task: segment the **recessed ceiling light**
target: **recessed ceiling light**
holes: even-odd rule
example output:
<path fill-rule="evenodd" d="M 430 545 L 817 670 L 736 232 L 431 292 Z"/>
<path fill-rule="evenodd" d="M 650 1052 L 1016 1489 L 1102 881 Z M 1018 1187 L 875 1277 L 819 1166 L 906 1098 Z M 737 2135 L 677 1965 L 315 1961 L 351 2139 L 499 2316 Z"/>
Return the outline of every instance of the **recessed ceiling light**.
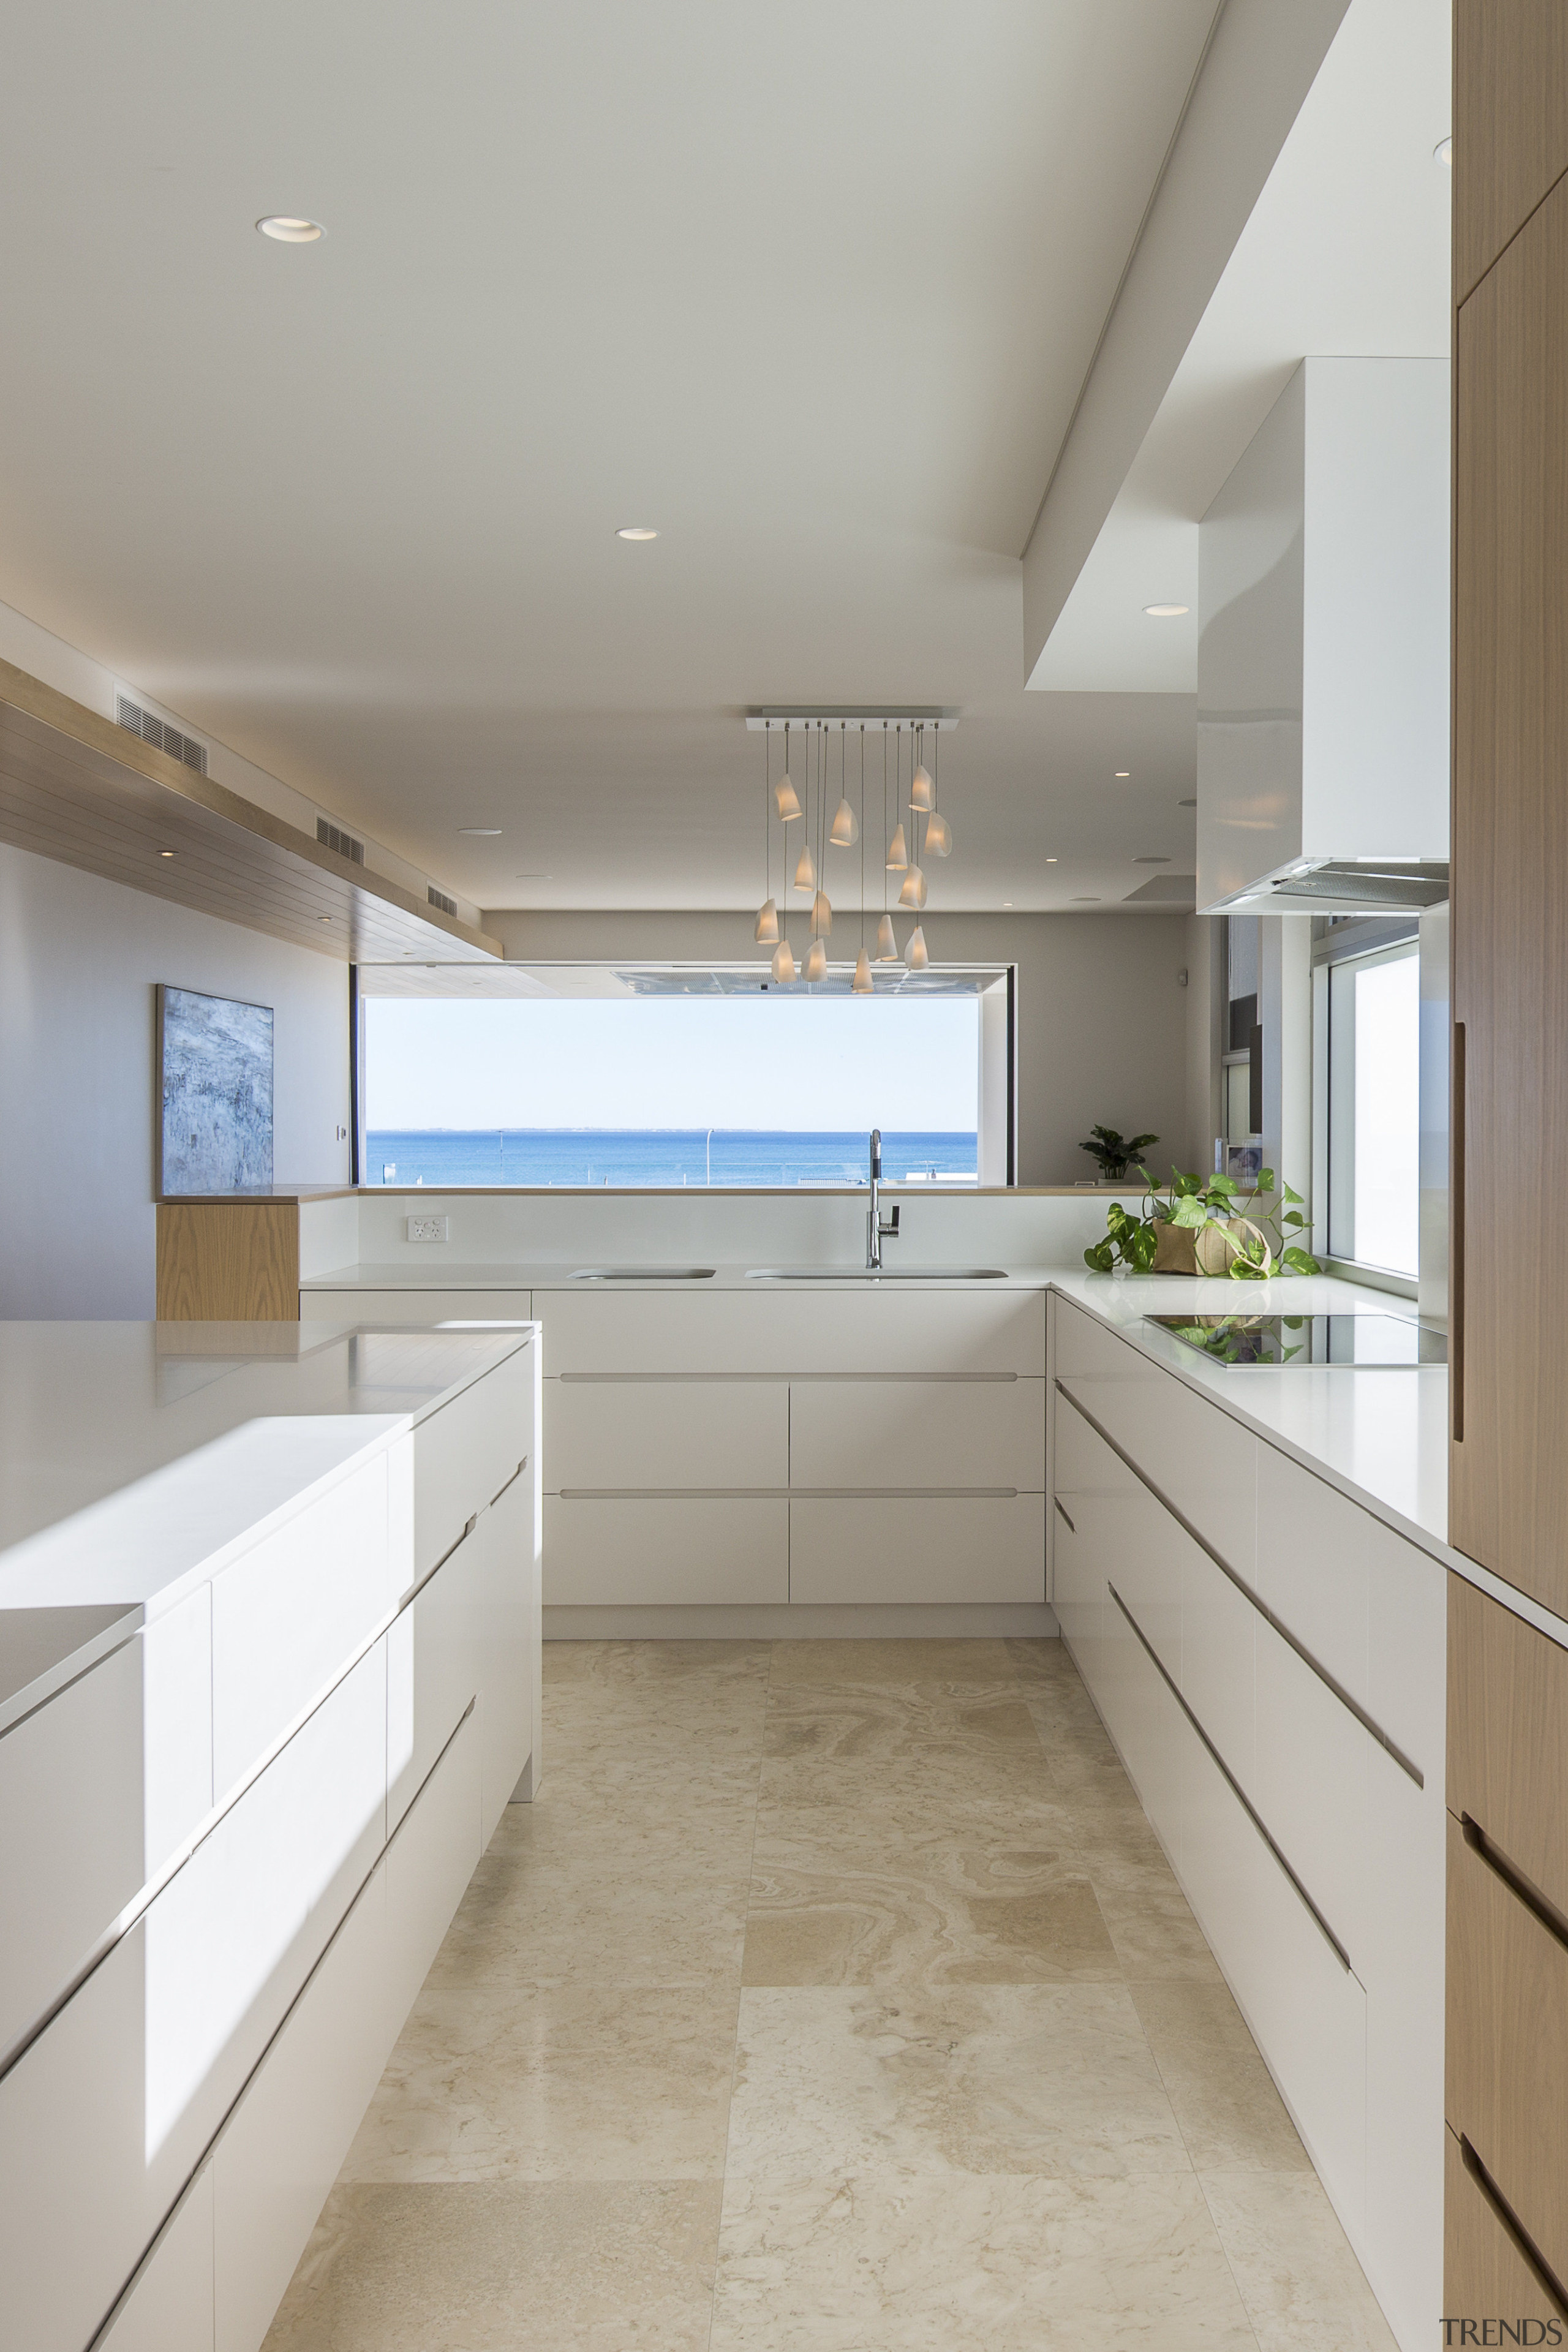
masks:
<path fill-rule="evenodd" d="M 1130 780 L 1131 772 L 1120 771 L 1114 772 L 1115 780 Z"/>
<path fill-rule="evenodd" d="M 528 880 L 549 880 L 553 877 L 548 874 L 531 873 L 520 873 L 513 878 Z"/>
<path fill-rule="evenodd" d="M 1093 897 L 1077 896 L 1069 903 L 1080 903 L 1084 904 L 1101 903 L 1100 897 Z"/>
<path fill-rule="evenodd" d="M 330 923 L 332 919 L 330 915 L 323 914 L 318 917 L 318 920 L 322 923 Z"/>
<path fill-rule="evenodd" d="M 321 225 L 305 218 L 281 215 L 268 215 L 256 222 L 257 230 L 270 239 L 289 244 L 307 244 L 320 240 L 326 234 Z"/>
<path fill-rule="evenodd" d="M 1010 909 L 1013 906 L 1015 902 L 1002 902 L 1005 909 Z"/>
<path fill-rule="evenodd" d="M 1178 801 L 1178 806 L 1187 809 L 1195 809 L 1197 803 L 1195 798 L 1185 798 Z"/>
<path fill-rule="evenodd" d="M 467 826 L 457 829 L 460 836 L 467 837 L 501 837 L 502 828 Z"/>
<path fill-rule="evenodd" d="M 1441 166 L 1451 168 L 1452 163 L 1452 135 L 1446 137 L 1437 143 L 1433 152 L 1435 161 Z"/>
<path fill-rule="evenodd" d="M 1142 608 L 1146 616 L 1163 619 L 1185 615 L 1191 610 L 1187 604 L 1177 603 L 1155 603 Z"/>
<path fill-rule="evenodd" d="M 1047 863 L 1055 863 L 1059 860 L 1055 856 L 1047 856 L 1045 861 Z"/>
<path fill-rule="evenodd" d="M 175 854 L 173 850 L 166 849 L 159 853 L 160 856 L 164 859 L 171 859 L 174 857 Z"/>
<path fill-rule="evenodd" d="M 641 526 L 619 527 L 616 536 L 624 541 L 641 542 L 657 540 L 659 534 L 657 529 Z"/>
<path fill-rule="evenodd" d="M 1132 862 L 1142 865 L 1155 865 L 1172 862 L 1168 856 L 1142 856 L 1134 858 Z"/>

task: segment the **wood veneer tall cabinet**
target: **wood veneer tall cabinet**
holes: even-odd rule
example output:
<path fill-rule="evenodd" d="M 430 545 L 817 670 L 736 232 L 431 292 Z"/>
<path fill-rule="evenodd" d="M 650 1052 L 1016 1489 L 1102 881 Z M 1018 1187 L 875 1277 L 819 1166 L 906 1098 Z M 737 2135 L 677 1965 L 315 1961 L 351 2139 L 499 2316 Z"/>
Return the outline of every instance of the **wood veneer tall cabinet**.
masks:
<path fill-rule="evenodd" d="M 1454 1019 L 1450 1541 L 1521 1591 L 1568 1619 L 1568 1262 L 1563 1248 L 1563 1171 L 1568 1167 L 1568 8 L 1563 0 L 1455 0 L 1454 200 L 1455 332 L 1452 997 Z M 1467 2341 L 1568 2341 L 1568 1871 L 1559 1849 L 1568 1781 L 1568 1645 L 1452 1577 L 1449 1620 L 1447 2148 L 1444 2315 L 1483 2323 Z M 1500 2334 L 1530 2318 L 1541 2332 Z"/>

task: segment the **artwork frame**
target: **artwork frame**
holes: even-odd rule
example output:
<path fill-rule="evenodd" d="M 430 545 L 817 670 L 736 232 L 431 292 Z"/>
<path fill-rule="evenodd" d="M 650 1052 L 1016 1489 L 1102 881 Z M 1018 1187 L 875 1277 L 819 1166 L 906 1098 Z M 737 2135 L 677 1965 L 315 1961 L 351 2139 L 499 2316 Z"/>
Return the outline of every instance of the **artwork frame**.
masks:
<path fill-rule="evenodd" d="M 155 1187 L 159 1197 L 269 1192 L 274 1182 L 274 1008 L 160 982 L 156 990 Z"/>
<path fill-rule="evenodd" d="M 1262 1171 L 1264 1147 L 1261 1143 L 1227 1141 L 1225 1148 L 1224 1174 L 1248 1192 L 1256 1192 Z"/>

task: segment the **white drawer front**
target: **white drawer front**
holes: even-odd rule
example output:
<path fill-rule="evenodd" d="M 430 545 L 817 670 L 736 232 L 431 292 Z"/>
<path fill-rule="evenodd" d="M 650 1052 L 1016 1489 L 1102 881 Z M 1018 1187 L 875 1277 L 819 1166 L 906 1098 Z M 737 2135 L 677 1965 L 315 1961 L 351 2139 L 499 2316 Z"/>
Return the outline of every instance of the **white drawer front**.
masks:
<path fill-rule="evenodd" d="M 385 1660 L 378 1644 L 237 1803 L 0 2084 L 0 2305 L 14 2340 L 32 2352 L 79 2352 L 106 2316 L 380 1851 L 384 1825 Z"/>
<path fill-rule="evenodd" d="M 1026 1492 L 1043 1491 L 1045 1467 L 1044 1379 L 999 1380 L 892 1381 L 838 1380 L 793 1382 L 789 1393 L 789 1474 L 794 1487 L 1008 1487 Z"/>
<path fill-rule="evenodd" d="M 1142 1374 L 1135 1379 L 1074 1379 L 1068 1383 L 1090 1415 L 1161 1494 L 1247 1581 L 1253 1580 L 1256 1559 L 1257 1468 L 1258 1441 L 1239 1424 L 1170 1375 L 1124 1349 Z"/>
<path fill-rule="evenodd" d="M 686 1605 L 724 1602 L 785 1602 L 790 1598 L 788 1504 L 784 1498 L 653 1496 L 607 1498 L 545 1497 L 543 1533 L 543 1598 L 545 1605 Z"/>
<path fill-rule="evenodd" d="M 1076 1497 L 1061 1507 L 1052 1506 L 1056 1520 L 1054 1542 L 1054 1579 L 1050 1598 L 1066 1639 L 1092 1693 L 1096 1667 L 1090 1652 L 1100 1633 L 1100 1611 L 1105 1600 L 1104 1576 L 1099 1565 L 1092 1528 L 1076 1508 Z"/>
<path fill-rule="evenodd" d="M 388 1534 L 387 1464 L 379 1457 L 337 1485 L 215 1579 L 212 1590 L 214 1789 L 219 1801 L 342 1667 L 395 1605 L 403 1583 L 402 1566 L 392 1559 Z"/>
<path fill-rule="evenodd" d="M 448 1322 L 527 1322 L 532 1319 L 530 1289 L 437 1289 L 412 1287 L 380 1289 L 300 1289 L 300 1302 L 301 1320 L 328 1320 L 337 1323 L 384 1323 L 427 1326 Z"/>
<path fill-rule="evenodd" d="M 1118 1380 L 1132 1377 L 1148 1369 L 1147 1361 L 1128 1343 L 1071 1301 L 1058 1295 L 1056 1299 L 1055 1371 L 1057 1376 Z"/>
<path fill-rule="evenodd" d="M 1268 1607 L 1335 1679 L 1363 1706 L 1368 1699 L 1371 1556 L 1379 1535 L 1393 1546 L 1400 1540 L 1326 1484 L 1265 1443 L 1258 1449 L 1257 1588 Z M 1433 1585 L 1441 1584 L 1441 1570 L 1432 1568 Z"/>
<path fill-rule="evenodd" d="M 535 1291 L 535 1306 L 547 1331 L 550 1372 L 715 1373 L 1008 1371 L 1043 1377 L 1045 1355 L 1045 1294 L 997 1285 L 971 1291 L 876 1289 L 845 1282 L 829 1287 L 755 1285 L 744 1291 L 628 1293 Z"/>
<path fill-rule="evenodd" d="M 1134 1475 L 1062 1393 L 1053 1391 L 1051 1402 L 1054 1419 L 1054 1491 L 1062 1494 L 1131 1494 L 1143 1491 Z"/>
<path fill-rule="evenodd" d="M 1382 1902 L 1382 1891 L 1369 1886 L 1366 1867 L 1366 1811 L 1373 1743 L 1356 1718 L 1265 1620 L 1258 1620 L 1255 1640 L 1257 1708 L 1255 1803 L 1279 1846 L 1350 1954 L 1352 1965 L 1366 1969 L 1368 1906 Z M 1384 1758 L 1389 1772 L 1399 1769 Z"/>
<path fill-rule="evenodd" d="M 214 2352 L 213 2177 L 210 2165 L 196 2177 L 115 2318 L 93 2352 Z"/>
<path fill-rule="evenodd" d="M 459 1538 L 469 1517 L 484 1507 L 514 1475 L 533 1444 L 535 1349 L 530 1344 L 473 1383 L 415 1429 L 415 1575 L 423 1576 Z"/>
<path fill-rule="evenodd" d="M 1185 1700 L 1239 1784 L 1250 1797 L 1254 1791 L 1256 1701 L 1254 1644 L 1259 1619 L 1250 1601 L 1191 1538 L 1179 1537 L 1184 1548 L 1181 1687 Z"/>
<path fill-rule="evenodd" d="M 1177 1702 L 1122 1611 L 1112 1597 L 1106 1603 L 1102 1678 L 1105 1693 L 1101 1712 L 1145 1811 L 1175 1866 L 1179 1868 L 1187 1752 L 1192 1737 Z"/>
<path fill-rule="evenodd" d="M 783 1488 L 789 1481 L 790 1391 L 786 1382 L 749 1380 L 632 1380 L 552 1377 L 544 1381 L 543 1462 L 550 1493 L 576 1488 Z"/>
<path fill-rule="evenodd" d="M 1044 1602 L 1044 1496 L 1019 1495 L 1012 1498 L 950 1497 L 794 1497 L 790 1503 L 789 1599 L 796 1603 Z"/>

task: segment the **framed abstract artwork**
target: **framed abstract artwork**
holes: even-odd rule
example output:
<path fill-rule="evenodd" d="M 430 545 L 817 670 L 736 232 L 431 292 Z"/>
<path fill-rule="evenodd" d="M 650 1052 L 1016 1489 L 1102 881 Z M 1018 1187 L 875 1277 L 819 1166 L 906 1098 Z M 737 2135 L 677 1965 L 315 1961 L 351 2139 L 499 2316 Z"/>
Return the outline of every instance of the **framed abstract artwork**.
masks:
<path fill-rule="evenodd" d="M 159 1142 L 156 1183 L 160 1195 L 221 1193 L 269 1189 L 273 1182 L 274 1009 L 160 984 L 157 991 Z"/>

